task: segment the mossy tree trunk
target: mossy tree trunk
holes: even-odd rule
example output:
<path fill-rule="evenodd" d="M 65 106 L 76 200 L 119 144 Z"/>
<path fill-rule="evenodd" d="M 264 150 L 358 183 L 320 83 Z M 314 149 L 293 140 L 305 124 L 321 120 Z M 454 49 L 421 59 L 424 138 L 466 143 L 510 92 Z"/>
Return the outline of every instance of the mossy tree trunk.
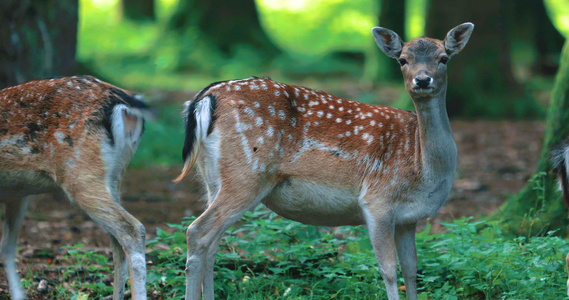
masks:
<path fill-rule="evenodd" d="M 562 51 L 561 62 L 557 73 L 549 107 L 547 113 L 544 143 L 536 173 L 533 178 L 519 193 L 507 201 L 491 218 L 498 220 L 503 220 L 505 230 L 516 234 L 536 235 L 545 233 L 550 230 L 561 229 L 561 234 L 565 234 L 569 220 L 567 216 L 567 209 L 562 202 L 561 195 L 558 190 L 556 176 L 551 172 L 552 166 L 549 159 L 551 148 L 569 136 L 569 42 L 566 41 Z"/>
<path fill-rule="evenodd" d="M 0 53 L 0 88 L 16 85 L 32 79 L 60 76 L 73 75 L 76 69 L 75 57 L 76 53 L 78 14 L 78 0 L 67 1 L 51 0 L 1 0 L 0 5 Z"/>

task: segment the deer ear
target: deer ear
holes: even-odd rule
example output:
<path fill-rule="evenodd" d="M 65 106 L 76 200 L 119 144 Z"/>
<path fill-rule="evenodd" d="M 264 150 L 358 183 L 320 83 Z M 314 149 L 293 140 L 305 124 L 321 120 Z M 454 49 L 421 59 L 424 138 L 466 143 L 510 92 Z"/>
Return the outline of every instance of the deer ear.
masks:
<path fill-rule="evenodd" d="M 379 48 L 388 56 L 394 58 L 398 58 L 401 53 L 403 44 L 399 36 L 394 32 L 388 29 L 380 27 L 372 27 L 372 34 Z"/>
<path fill-rule="evenodd" d="M 449 31 L 446 36 L 444 43 L 445 49 L 449 57 L 458 53 L 462 50 L 467 43 L 469 39 L 474 28 L 474 24 L 469 22 L 457 26 Z"/>

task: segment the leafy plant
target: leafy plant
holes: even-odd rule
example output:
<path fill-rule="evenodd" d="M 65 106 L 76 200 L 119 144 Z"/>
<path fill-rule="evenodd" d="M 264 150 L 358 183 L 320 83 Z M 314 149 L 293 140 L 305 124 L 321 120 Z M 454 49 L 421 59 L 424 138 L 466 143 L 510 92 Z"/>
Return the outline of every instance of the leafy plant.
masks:
<path fill-rule="evenodd" d="M 110 284 L 110 282 L 106 283 L 112 271 L 110 267 L 112 265 L 106 256 L 96 252 L 80 249 L 85 246 L 83 244 L 80 244 L 69 247 L 62 247 L 67 249 L 68 255 L 71 260 L 71 264 L 66 268 L 62 269 L 60 281 L 65 282 L 71 281 L 75 290 L 91 293 L 98 295 L 108 295 L 112 294 L 113 288 Z"/>
<path fill-rule="evenodd" d="M 263 209 L 248 213 L 240 223 L 228 230 L 222 241 L 215 265 L 215 289 L 217 297 L 232 299 L 248 299 L 281 297 L 288 299 L 354 299 L 382 299 L 386 298 L 383 284 L 371 246 L 367 237 L 367 230 L 362 227 L 344 227 L 329 229 L 305 225 L 284 219 Z M 498 222 L 474 221 L 470 218 L 464 218 L 450 223 L 442 223 L 448 232 L 429 234 L 430 226 L 416 236 L 419 263 L 418 282 L 421 299 L 560 299 L 566 292 L 565 282 L 564 253 L 569 252 L 569 247 L 562 239 L 552 236 L 553 232 L 549 232 L 547 236 L 528 239 L 524 237 L 512 238 L 504 237 Z M 178 230 L 172 234 L 159 230 L 157 238 L 149 242 L 149 247 L 164 249 L 151 252 L 160 261 L 149 270 L 149 281 L 156 283 L 155 278 L 160 278 L 160 284 L 154 286 L 157 290 L 179 298 L 183 296 L 185 257 L 185 231 L 189 222 L 180 225 L 168 224 Z M 400 285 L 405 285 L 399 274 Z"/>
<path fill-rule="evenodd" d="M 242 220 L 229 229 L 222 239 L 214 268 L 216 298 L 225 299 L 386 299 L 386 293 L 365 227 L 348 227 L 328 228 L 305 225 L 282 218 L 264 208 L 247 213 Z M 416 235 L 418 258 L 418 277 L 419 299 L 560 299 L 566 296 L 566 274 L 564 257 L 569 250 L 567 242 L 550 232 L 541 237 L 509 237 L 501 231 L 499 222 L 475 221 L 470 218 L 463 218 L 450 223 L 442 223 L 446 232 L 430 234 L 430 226 Z M 190 218 L 179 224 L 167 224 L 172 230 L 157 229 L 156 238 L 148 241 L 148 289 L 156 299 L 183 299 L 185 292 L 185 263 L 187 250 L 185 235 L 186 227 L 196 218 Z M 103 282 L 111 273 L 106 256 L 81 249 L 83 245 L 68 247 L 68 256 L 73 263 L 62 271 L 60 282 L 70 282 L 75 290 L 97 296 L 110 295 L 113 288 Z M 76 298 L 80 295 L 57 295 L 57 298 Z M 404 282 L 400 273 L 399 284 L 403 288 Z"/>

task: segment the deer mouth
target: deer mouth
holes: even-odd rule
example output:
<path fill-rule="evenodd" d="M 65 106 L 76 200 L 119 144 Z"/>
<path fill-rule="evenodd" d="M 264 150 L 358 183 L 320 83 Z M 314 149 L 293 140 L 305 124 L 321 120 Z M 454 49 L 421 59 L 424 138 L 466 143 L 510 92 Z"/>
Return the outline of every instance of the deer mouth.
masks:
<path fill-rule="evenodd" d="M 435 88 L 429 87 L 426 88 L 414 87 L 413 90 L 414 93 L 421 94 L 426 94 L 433 93 L 434 89 Z"/>

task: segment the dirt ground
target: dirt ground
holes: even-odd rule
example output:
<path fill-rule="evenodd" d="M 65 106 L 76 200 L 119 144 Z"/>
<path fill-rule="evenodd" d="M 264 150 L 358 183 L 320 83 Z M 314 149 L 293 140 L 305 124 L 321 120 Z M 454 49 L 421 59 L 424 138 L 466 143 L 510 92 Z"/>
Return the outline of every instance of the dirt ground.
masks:
<path fill-rule="evenodd" d="M 440 230 L 439 222 L 467 216 L 479 217 L 490 213 L 497 209 L 508 197 L 521 189 L 534 170 L 537 163 L 544 131 L 544 123 L 537 121 L 510 122 L 469 121 L 453 121 L 452 126 L 459 153 L 459 165 L 456 181 L 448 202 L 431 222 L 434 230 Z M 57 267 L 47 262 L 67 253 L 61 247 L 81 243 L 85 244 L 84 249 L 98 250 L 111 256 L 108 237 L 104 231 L 78 210 L 70 205 L 67 200 L 51 196 L 43 196 L 30 204 L 19 241 L 18 269 L 24 272 L 32 272 Z M 150 170 L 130 170 L 123 185 L 124 207 L 146 226 L 148 238 L 153 238 L 157 228 L 171 230 L 165 223 L 179 223 L 184 216 L 190 216 L 199 212 L 202 207 L 200 200 L 200 187 L 196 180 L 187 179 L 181 184 L 174 184 L 170 181 L 179 174 L 181 165 L 173 168 L 157 168 Z M 4 272 L 0 270 L 0 299 L 7 297 L 7 282 Z"/>

